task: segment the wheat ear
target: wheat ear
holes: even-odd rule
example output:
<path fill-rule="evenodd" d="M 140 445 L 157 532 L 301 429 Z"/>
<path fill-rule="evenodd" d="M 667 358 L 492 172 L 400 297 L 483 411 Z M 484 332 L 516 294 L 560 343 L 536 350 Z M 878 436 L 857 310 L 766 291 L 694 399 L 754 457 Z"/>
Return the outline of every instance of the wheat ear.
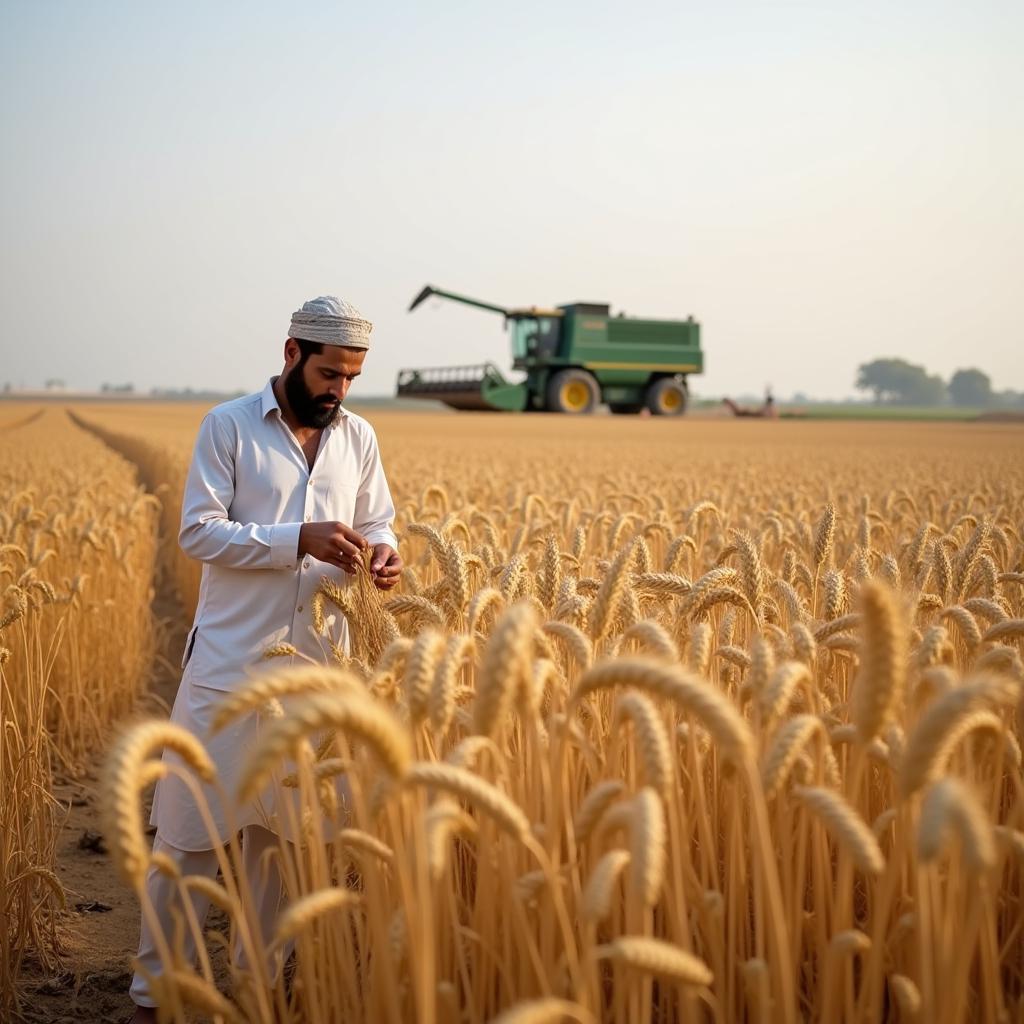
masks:
<path fill-rule="evenodd" d="M 965 607 L 958 605 L 942 609 L 939 618 L 948 618 L 955 622 L 968 651 L 973 651 L 982 641 L 982 633 L 973 614 Z"/>
<path fill-rule="evenodd" d="M 195 891 L 201 894 L 215 906 L 230 915 L 237 912 L 238 906 L 224 886 L 208 876 L 202 875 L 188 875 L 183 877 L 182 883 L 187 889 Z"/>
<path fill-rule="evenodd" d="M 772 723 L 786 712 L 793 698 L 794 693 L 800 685 L 811 683 L 811 672 L 807 665 L 798 661 L 785 661 L 777 667 L 763 691 L 757 696 L 765 725 Z"/>
<path fill-rule="evenodd" d="M 863 623 L 864 643 L 861 650 L 861 664 L 853 689 L 852 717 L 860 741 L 866 744 L 879 734 L 900 706 L 903 696 L 908 643 L 904 624 L 894 594 L 883 585 L 868 580 L 861 588 L 860 601 Z"/>
<path fill-rule="evenodd" d="M 1000 676 L 984 676 L 961 686 L 948 690 L 927 707 L 909 736 L 900 766 L 898 778 L 900 792 L 905 797 L 909 797 L 938 776 L 940 768 L 962 734 L 957 731 L 960 725 L 976 712 L 1012 703 L 1016 696 L 1016 686 L 1009 680 Z"/>
<path fill-rule="evenodd" d="M 473 596 L 468 607 L 466 618 L 467 622 L 467 628 L 471 633 L 479 629 L 487 611 L 493 607 L 504 606 L 506 602 L 504 596 L 499 590 L 488 587 L 477 591 Z"/>
<path fill-rule="evenodd" d="M 443 655 L 438 663 L 431 686 L 428 705 L 431 724 L 438 733 L 443 736 L 450 726 L 456 710 L 456 693 L 459 673 L 464 665 L 473 658 L 475 650 L 475 640 L 470 636 L 460 634 L 448 638 Z"/>
<path fill-rule="evenodd" d="M 416 638 L 406 660 L 403 684 L 411 722 L 415 726 L 426 716 L 433 681 L 438 661 L 445 647 L 444 638 L 434 630 L 428 629 L 420 633 Z"/>
<path fill-rule="evenodd" d="M 776 733 L 765 759 L 762 771 L 762 779 L 766 797 L 773 797 L 782 789 L 807 744 L 816 733 L 827 737 L 827 731 L 822 721 L 814 715 L 800 714 L 786 721 Z"/>
<path fill-rule="evenodd" d="M 749 727 L 731 702 L 707 682 L 680 667 L 638 658 L 621 658 L 596 665 L 584 674 L 570 699 L 570 708 L 577 706 L 588 695 L 603 690 L 631 687 L 671 701 L 699 718 L 713 736 L 725 758 L 738 762 L 748 756 L 754 745 Z"/>
<path fill-rule="evenodd" d="M 930 862 L 938 857 L 950 831 L 955 831 L 960 838 L 965 864 L 974 872 L 981 872 L 994 866 L 998 860 L 994 829 L 985 810 L 971 789 L 958 779 L 950 777 L 934 782 L 928 790 L 922 803 L 918 834 L 918 852 L 923 862 Z"/>
<path fill-rule="evenodd" d="M 285 642 L 274 644 L 265 648 L 261 656 L 261 660 L 269 660 L 281 657 L 293 657 L 299 652 L 293 644 Z"/>
<path fill-rule="evenodd" d="M 261 708 L 273 699 L 300 694 L 319 693 L 341 693 L 349 691 L 365 692 L 364 684 L 348 671 L 323 665 L 302 665 L 284 669 L 279 672 L 259 676 L 241 689 L 229 694 L 218 706 L 211 725 L 211 732 L 215 734 L 244 713 Z"/>
<path fill-rule="evenodd" d="M 625 590 L 630 585 L 628 569 L 633 558 L 634 548 L 630 545 L 621 550 L 609 568 L 597 591 L 589 614 L 588 627 L 590 635 L 595 642 L 601 639 L 609 630 L 613 623 L 613 618 Z"/>
<path fill-rule="evenodd" d="M 400 779 L 411 761 L 411 743 L 408 733 L 384 705 L 353 690 L 344 694 L 323 693 L 307 694 L 291 706 L 285 718 L 271 720 L 245 767 L 239 781 L 239 798 L 248 800 L 272 773 L 282 759 L 291 753 L 302 739 L 322 729 L 336 728 L 356 736 L 365 741 L 391 776 Z"/>
<path fill-rule="evenodd" d="M 611 911 L 611 903 L 617 881 L 630 861 L 630 853 L 624 849 L 616 848 L 603 855 L 595 866 L 582 893 L 581 902 L 581 912 L 584 920 L 595 924 L 605 919 Z"/>
<path fill-rule="evenodd" d="M 434 801 L 428 809 L 425 816 L 425 836 L 428 868 L 432 879 L 436 882 L 442 878 L 447 864 L 447 853 L 449 840 L 452 836 L 462 833 L 470 834 L 476 831 L 476 823 L 473 818 L 460 808 L 456 802 L 447 798 L 441 798 Z"/>
<path fill-rule="evenodd" d="M 673 572 L 657 573 L 646 572 L 635 574 L 632 578 L 632 583 L 635 590 L 642 595 L 657 595 L 667 598 L 671 596 L 681 596 L 689 594 L 693 588 L 692 582 L 684 576 L 679 575 Z"/>
<path fill-rule="evenodd" d="M 588 791 L 578 806 L 574 820 L 574 833 L 577 846 L 585 843 L 609 806 L 625 792 L 625 784 L 619 779 L 610 779 L 598 783 Z"/>
<path fill-rule="evenodd" d="M 885 861 L 877 840 L 868 826 L 852 806 L 837 792 L 817 787 L 796 787 L 794 793 L 821 821 L 827 830 L 847 853 L 856 867 L 867 874 L 879 875 L 885 867 Z"/>
<path fill-rule="evenodd" d="M 665 815 L 661 797 L 650 787 L 643 787 L 632 801 L 630 823 L 630 847 L 631 889 L 645 907 L 651 908 L 657 904 L 663 886 L 667 854 L 667 845 Z"/>
<path fill-rule="evenodd" d="M 348 828 L 340 831 L 337 837 L 340 842 L 347 848 L 371 855 L 387 863 L 394 859 L 394 852 L 388 845 L 376 837 L 360 829 Z"/>
<path fill-rule="evenodd" d="M 146 759 L 165 748 L 178 754 L 202 780 L 212 782 L 215 775 L 215 765 L 194 735 L 167 721 L 147 721 L 129 728 L 115 745 L 106 763 L 104 790 L 110 794 L 106 815 L 106 832 L 112 836 L 111 849 L 115 866 L 122 879 L 137 888 L 142 884 L 149 858 L 149 850 L 141 824 L 138 802 L 140 780 Z"/>
<path fill-rule="evenodd" d="M 312 892 L 293 903 L 281 914 L 277 924 L 275 936 L 279 942 L 294 938 L 303 931 L 316 919 L 332 911 L 350 908 L 358 902 L 358 897 L 347 889 L 333 887 Z"/>
<path fill-rule="evenodd" d="M 990 626 L 983 635 L 982 639 L 987 642 L 1024 637 L 1024 618 L 1017 618 L 1013 619 L 1007 619 Z"/>
<path fill-rule="evenodd" d="M 384 608 L 393 616 L 412 614 L 415 622 L 420 623 L 428 622 L 436 626 L 444 626 L 445 619 L 444 612 L 436 603 L 421 595 L 402 594 L 389 597 L 384 602 Z"/>
<path fill-rule="evenodd" d="M 813 541 L 813 562 L 815 570 L 829 567 L 833 546 L 836 517 L 836 510 L 834 504 L 829 501 L 815 529 Z"/>
<path fill-rule="evenodd" d="M 594 955 L 599 960 L 607 960 L 641 972 L 657 975 L 690 985 L 707 986 L 713 982 L 713 973 L 704 961 L 676 946 L 661 940 L 638 936 L 622 936 L 596 949 Z"/>
<path fill-rule="evenodd" d="M 649 699 L 639 692 L 632 692 L 624 695 L 618 700 L 616 707 L 616 718 L 625 718 L 633 723 L 641 762 L 646 782 L 664 799 L 668 798 L 673 779 L 673 766 L 670 741 L 662 719 L 654 705 Z"/>
<path fill-rule="evenodd" d="M 762 564 L 760 550 L 755 540 L 748 532 L 736 529 L 733 533 L 740 562 L 743 589 L 752 609 L 759 615 L 764 593 L 765 574 Z"/>
<path fill-rule="evenodd" d="M 438 789 L 463 799 L 488 815 L 501 827 L 519 841 L 524 841 L 530 836 L 530 823 L 522 810 L 511 798 L 496 787 L 468 771 L 451 765 L 427 762 L 418 762 L 411 765 L 403 779 L 409 785 L 418 785 Z"/>
<path fill-rule="evenodd" d="M 903 974 L 894 973 L 889 975 L 889 986 L 901 1014 L 909 1020 L 915 1019 L 920 1012 L 922 1001 L 919 990 L 914 982 Z"/>
<path fill-rule="evenodd" d="M 545 623 L 542 628 L 546 634 L 553 636 L 562 641 L 577 663 L 580 669 L 584 670 L 590 666 L 593 656 L 593 645 L 583 632 L 570 623 L 554 620 Z"/>
<path fill-rule="evenodd" d="M 482 735 L 492 736 L 499 730 L 512 706 L 518 689 L 530 675 L 533 634 L 536 628 L 536 618 L 532 607 L 526 603 L 518 603 L 507 610 L 499 620 L 484 651 L 473 715 L 474 729 Z"/>

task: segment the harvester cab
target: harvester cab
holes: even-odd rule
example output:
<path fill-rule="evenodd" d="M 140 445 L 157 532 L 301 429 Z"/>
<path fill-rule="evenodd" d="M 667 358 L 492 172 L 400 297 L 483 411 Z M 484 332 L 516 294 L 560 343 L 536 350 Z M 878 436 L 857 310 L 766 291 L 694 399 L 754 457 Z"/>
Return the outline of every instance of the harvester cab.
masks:
<path fill-rule="evenodd" d="M 703 372 L 699 324 L 691 317 L 684 321 L 645 320 L 611 315 L 608 304 L 576 303 L 553 308 L 508 308 L 458 295 L 427 285 L 408 307 L 410 312 L 433 295 L 502 315 L 510 334 L 514 369 L 525 373 L 524 379 L 510 383 L 492 363 L 471 366 L 400 370 L 398 377 L 397 396 L 438 400 L 459 410 L 545 411 L 584 415 L 605 402 L 613 413 L 637 413 L 645 408 L 655 415 L 680 415 L 686 410 L 689 374 Z"/>

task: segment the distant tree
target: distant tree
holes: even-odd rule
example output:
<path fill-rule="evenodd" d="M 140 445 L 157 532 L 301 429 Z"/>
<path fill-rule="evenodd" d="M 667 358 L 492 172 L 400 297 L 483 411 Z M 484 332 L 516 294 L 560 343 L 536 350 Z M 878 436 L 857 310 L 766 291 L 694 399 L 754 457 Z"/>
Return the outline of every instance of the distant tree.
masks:
<path fill-rule="evenodd" d="M 876 402 L 889 401 L 897 401 L 906 391 L 916 372 L 923 370 L 899 359 L 877 359 L 859 367 L 856 385 L 857 389 L 873 391 Z"/>
<path fill-rule="evenodd" d="M 905 400 L 905 404 L 928 406 L 942 405 L 948 401 L 949 395 L 946 384 L 940 376 L 924 373 L 920 379 L 914 382 Z"/>
<path fill-rule="evenodd" d="M 993 400 L 993 392 L 990 378 L 980 370 L 974 369 L 961 369 L 956 372 L 951 379 L 948 388 L 951 399 L 955 405 L 962 406 L 982 407 L 990 405 Z"/>
<path fill-rule="evenodd" d="M 1012 390 L 1006 390 L 995 393 L 993 397 L 993 404 L 1000 407 L 1009 408 L 1024 408 L 1024 392 L 1020 392 Z"/>
<path fill-rule="evenodd" d="M 941 378 L 928 374 L 924 367 L 912 364 L 900 359 L 879 359 L 859 366 L 856 384 L 857 389 L 874 392 L 875 402 L 887 402 L 912 405 L 940 405 L 946 398 L 946 387 Z"/>

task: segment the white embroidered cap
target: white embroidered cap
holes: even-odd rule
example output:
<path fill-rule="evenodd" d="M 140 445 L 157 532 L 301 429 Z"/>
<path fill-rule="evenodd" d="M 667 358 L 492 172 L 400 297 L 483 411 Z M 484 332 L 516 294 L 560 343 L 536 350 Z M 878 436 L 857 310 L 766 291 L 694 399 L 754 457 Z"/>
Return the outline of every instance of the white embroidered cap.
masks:
<path fill-rule="evenodd" d="M 293 314 L 288 336 L 292 338 L 351 348 L 368 349 L 373 325 L 350 303 L 333 296 L 321 296 L 304 303 L 302 308 Z"/>

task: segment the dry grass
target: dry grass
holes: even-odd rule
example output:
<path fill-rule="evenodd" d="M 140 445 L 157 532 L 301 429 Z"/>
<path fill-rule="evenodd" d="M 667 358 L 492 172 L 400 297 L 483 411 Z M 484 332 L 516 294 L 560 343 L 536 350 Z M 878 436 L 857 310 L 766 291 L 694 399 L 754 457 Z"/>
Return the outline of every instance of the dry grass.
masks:
<path fill-rule="evenodd" d="M 296 911 L 281 924 L 298 943 L 294 983 L 287 990 L 264 970 L 236 971 L 232 997 L 244 1019 L 415 1021 L 572 1018 L 630 1022 L 696 1020 L 1016 1019 L 1024 1010 L 1024 780 L 1020 771 L 1022 632 L 1008 623 L 1024 618 L 1024 445 L 1015 427 L 865 424 L 718 424 L 387 415 L 374 416 L 400 511 L 398 526 L 410 573 L 364 640 L 355 614 L 350 626 L 363 657 L 325 671 L 280 661 L 281 706 L 252 757 L 249 779 L 288 775 L 300 798 L 290 830 L 306 842 L 279 851 Z M 166 472 L 166 494 L 177 494 L 197 410 L 169 410 L 151 435 L 140 410 L 88 410 L 124 451 L 129 435 Z M 209 983 L 173 974 L 164 984 L 174 1020 L 190 1002 L 230 1014 Z M 231 929 L 247 930 L 245 879 L 228 878 Z M 403 634 L 380 650 L 388 620 Z M 333 783 L 341 772 L 349 788 L 343 803 Z"/>

